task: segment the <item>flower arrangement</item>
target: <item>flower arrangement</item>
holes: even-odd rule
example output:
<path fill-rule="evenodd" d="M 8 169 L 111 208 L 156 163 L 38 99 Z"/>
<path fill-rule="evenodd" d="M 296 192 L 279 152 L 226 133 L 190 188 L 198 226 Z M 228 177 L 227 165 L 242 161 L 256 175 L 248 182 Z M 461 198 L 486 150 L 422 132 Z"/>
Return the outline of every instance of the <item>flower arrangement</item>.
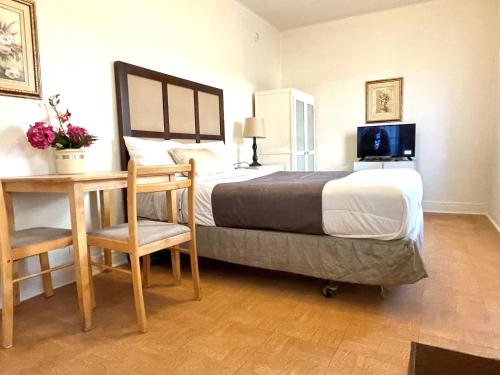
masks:
<path fill-rule="evenodd" d="M 54 130 L 53 126 L 44 122 L 37 122 L 28 129 L 27 134 L 28 141 L 34 148 L 41 149 L 52 147 L 58 150 L 69 149 L 79 149 L 91 146 L 97 139 L 97 137 L 88 133 L 86 129 L 81 127 L 72 125 L 70 121 L 71 114 L 67 109 L 65 113 L 61 113 L 58 108 L 60 101 L 59 94 L 49 98 L 49 104 L 54 111 L 59 122 L 58 130 Z"/>

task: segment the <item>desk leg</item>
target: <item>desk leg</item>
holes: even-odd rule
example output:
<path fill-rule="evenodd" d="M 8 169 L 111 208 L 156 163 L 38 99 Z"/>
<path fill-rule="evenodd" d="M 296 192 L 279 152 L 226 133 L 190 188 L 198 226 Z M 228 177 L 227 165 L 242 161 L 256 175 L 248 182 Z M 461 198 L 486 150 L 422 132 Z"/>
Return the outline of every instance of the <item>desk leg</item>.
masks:
<path fill-rule="evenodd" d="M 110 190 L 102 190 L 99 192 L 100 204 L 101 226 L 103 228 L 109 227 L 111 225 L 110 214 Z M 112 265 L 112 253 L 110 249 L 103 249 L 104 255 L 104 264 L 111 267 Z M 109 272 L 110 270 L 106 268 L 105 272 Z"/>
<path fill-rule="evenodd" d="M 70 185 L 68 193 L 70 205 L 75 265 L 76 278 L 78 293 L 79 304 L 82 317 L 84 331 L 90 330 L 92 326 L 92 309 L 91 300 L 90 279 L 88 262 L 90 261 L 88 255 L 86 233 L 86 227 L 84 205 L 84 194 L 82 186 L 77 183 Z"/>
<path fill-rule="evenodd" d="M 6 208 L 8 225 L 9 233 L 13 233 L 15 229 L 15 221 L 13 203 L 12 194 L 4 192 L 4 200 Z M 15 283 L 13 287 L 13 293 L 14 305 L 16 306 L 21 303 L 20 298 L 20 283 Z M 18 275 L 14 265 L 13 266 L 13 275 L 14 279 L 18 277 Z"/>
<path fill-rule="evenodd" d="M 11 258 L 12 254 L 9 242 L 9 237 L 3 227 L 0 231 L 0 295 L 3 300 L 3 307 L 1 311 L 1 315 L 0 346 L 4 348 L 10 348 L 13 343 L 13 319 L 15 294 L 13 282 L 13 262 Z M 13 219 L 11 205 L 10 194 L 4 193 L 4 199 L 0 199 L 1 210 L 5 209 L 4 208 L 2 203 L 5 201 L 8 218 L 8 228 L 9 230 L 13 229 Z M 3 191 L 0 180 L 0 194 Z"/>
<path fill-rule="evenodd" d="M 1 323 L 1 336 L 0 345 L 4 348 L 10 348 L 13 344 L 13 319 L 14 309 L 13 280 L 12 267 L 13 263 L 5 248 L 0 248 L 0 278 L 2 286 L 1 291 L 1 295 L 3 299 L 3 307 L 1 311 L 2 320 Z M 6 244 L 7 237 L 2 238 L 2 243 L 0 246 Z M 10 247 L 6 249 L 10 252 Z M 2 236 L 1 232 L 0 236 Z"/>

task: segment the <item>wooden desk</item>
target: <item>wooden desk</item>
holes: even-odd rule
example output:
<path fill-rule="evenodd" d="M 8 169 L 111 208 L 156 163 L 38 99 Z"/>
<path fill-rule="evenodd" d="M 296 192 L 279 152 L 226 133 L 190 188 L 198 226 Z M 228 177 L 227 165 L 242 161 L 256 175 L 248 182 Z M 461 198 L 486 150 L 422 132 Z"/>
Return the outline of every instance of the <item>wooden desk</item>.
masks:
<path fill-rule="evenodd" d="M 60 193 L 67 194 L 69 198 L 74 251 L 75 255 L 75 267 L 78 297 L 84 332 L 92 329 L 92 311 L 90 287 L 89 264 L 86 235 L 86 226 L 84 206 L 84 192 L 100 192 L 102 226 L 109 226 L 109 207 L 107 203 L 109 190 L 127 187 L 127 172 L 105 172 L 103 173 L 89 173 L 73 175 L 51 175 L 5 178 L 0 179 L 6 196 L 6 202 L 11 202 L 11 193 Z M 109 251 L 105 251 L 105 262 L 111 264 L 111 256 Z M 8 213 L 12 215 L 11 208 Z"/>

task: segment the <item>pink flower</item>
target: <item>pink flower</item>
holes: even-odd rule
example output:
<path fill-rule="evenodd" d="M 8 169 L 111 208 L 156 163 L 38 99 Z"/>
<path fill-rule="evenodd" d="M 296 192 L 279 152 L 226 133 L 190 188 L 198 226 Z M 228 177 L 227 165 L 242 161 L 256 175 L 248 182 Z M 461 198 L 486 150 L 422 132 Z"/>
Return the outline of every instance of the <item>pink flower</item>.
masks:
<path fill-rule="evenodd" d="M 34 148 L 41 149 L 45 149 L 49 147 L 54 142 L 55 136 L 52 125 L 47 125 L 43 122 L 36 122 L 34 126 L 30 126 L 27 132 L 27 137 L 29 142 Z"/>
<path fill-rule="evenodd" d="M 60 121 L 60 122 L 64 123 L 68 121 L 71 116 L 71 113 L 67 110 L 65 114 L 59 115 L 58 116 L 58 117 Z"/>
<path fill-rule="evenodd" d="M 72 144 L 76 144 L 80 143 L 84 139 L 89 137 L 89 135 L 86 129 L 81 127 L 75 126 L 68 124 L 67 127 L 67 136 L 69 137 L 70 141 Z M 88 147 L 92 144 L 92 140 L 91 139 L 89 140 L 83 144 L 84 147 Z"/>

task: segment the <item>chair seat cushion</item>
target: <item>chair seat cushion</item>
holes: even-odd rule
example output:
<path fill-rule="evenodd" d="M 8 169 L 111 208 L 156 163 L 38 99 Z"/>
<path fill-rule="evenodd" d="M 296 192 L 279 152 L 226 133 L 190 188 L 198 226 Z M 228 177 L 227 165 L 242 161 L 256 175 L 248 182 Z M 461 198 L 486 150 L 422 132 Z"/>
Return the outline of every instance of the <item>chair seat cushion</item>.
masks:
<path fill-rule="evenodd" d="M 190 228 L 185 225 L 170 223 L 147 220 L 138 220 L 137 224 L 138 240 L 138 245 L 141 246 L 158 241 L 186 233 L 190 233 Z M 89 237 L 97 237 L 110 239 L 127 242 L 129 239 L 128 224 L 126 223 L 121 224 L 95 231 L 88 234 Z"/>
<path fill-rule="evenodd" d="M 67 237 L 72 235 L 71 230 L 67 229 L 58 228 L 40 227 L 31 228 L 12 232 L 10 238 L 12 248 L 16 248 L 25 247 L 39 243 L 55 240 L 61 238 Z"/>

